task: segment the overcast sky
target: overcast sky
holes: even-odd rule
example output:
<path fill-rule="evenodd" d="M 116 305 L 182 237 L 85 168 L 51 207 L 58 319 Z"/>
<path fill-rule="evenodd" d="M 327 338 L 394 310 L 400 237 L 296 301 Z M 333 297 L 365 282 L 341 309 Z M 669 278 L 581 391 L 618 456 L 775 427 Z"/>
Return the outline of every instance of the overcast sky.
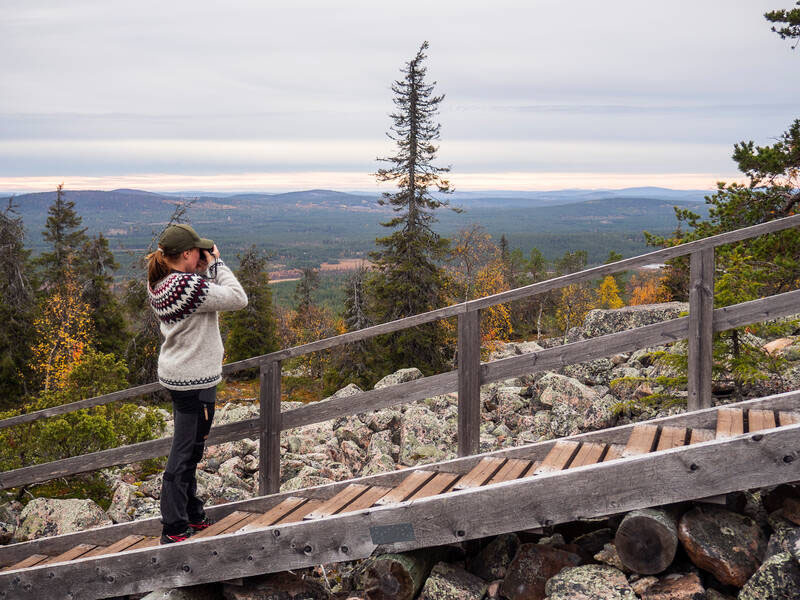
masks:
<path fill-rule="evenodd" d="M 428 76 L 446 96 L 438 118 L 443 128 L 438 163 L 453 166 L 452 180 L 458 189 L 547 189 L 621 187 L 648 185 L 704 189 L 738 174 L 730 157 L 734 143 L 744 139 L 771 144 L 800 113 L 800 53 L 772 32 L 762 15 L 767 10 L 794 6 L 794 0 L 674 0 L 656 3 L 631 0 L 408 1 L 398 2 L 309 1 L 99 0 L 1 0 L 0 7 L 0 192 L 49 189 L 64 180 L 68 188 L 205 190 L 374 189 L 375 158 L 392 152 L 385 136 L 392 107 L 390 85 L 424 39 L 429 41 Z"/>

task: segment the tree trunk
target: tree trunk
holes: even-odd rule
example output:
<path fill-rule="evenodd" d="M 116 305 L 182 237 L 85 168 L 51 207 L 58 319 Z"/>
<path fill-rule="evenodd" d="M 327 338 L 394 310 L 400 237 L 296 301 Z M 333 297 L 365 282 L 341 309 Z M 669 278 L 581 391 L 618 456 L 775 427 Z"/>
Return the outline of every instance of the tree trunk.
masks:
<path fill-rule="evenodd" d="M 378 556 L 370 560 L 364 571 L 364 587 L 366 600 L 412 600 L 418 594 L 429 574 L 434 563 L 440 554 L 437 549 L 433 548 L 401 554 L 387 554 Z"/>
<path fill-rule="evenodd" d="M 615 537 L 615 546 L 622 563 L 631 570 L 640 574 L 653 574 L 660 573 L 672 563 L 678 546 L 677 525 L 677 511 L 661 509 L 644 509 L 629 512 L 621 522 Z"/>

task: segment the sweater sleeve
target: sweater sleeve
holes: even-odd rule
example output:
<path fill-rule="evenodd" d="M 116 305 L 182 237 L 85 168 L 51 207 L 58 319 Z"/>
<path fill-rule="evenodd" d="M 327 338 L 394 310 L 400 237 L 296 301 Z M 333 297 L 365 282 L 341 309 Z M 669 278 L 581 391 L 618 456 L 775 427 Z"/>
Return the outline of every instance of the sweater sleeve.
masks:
<path fill-rule="evenodd" d="M 217 260 L 208 269 L 206 282 L 208 287 L 205 299 L 196 312 L 227 311 L 238 310 L 247 306 L 248 300 L 245 292 L 233 273 L 221 260 Z"/>

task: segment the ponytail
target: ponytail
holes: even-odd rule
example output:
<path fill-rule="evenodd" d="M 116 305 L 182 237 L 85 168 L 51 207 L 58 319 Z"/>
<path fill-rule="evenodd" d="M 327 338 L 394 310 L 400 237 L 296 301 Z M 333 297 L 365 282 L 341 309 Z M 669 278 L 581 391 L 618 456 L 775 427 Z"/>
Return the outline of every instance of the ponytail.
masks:
<path fill-rule="evenodd" d="M 171 272 L 172 268 L 167 262 L 167 258 L 162 249 L 160 248 L 146 256 L 147 262 L 148 281 L 151 286 L 165 277 Z"/>

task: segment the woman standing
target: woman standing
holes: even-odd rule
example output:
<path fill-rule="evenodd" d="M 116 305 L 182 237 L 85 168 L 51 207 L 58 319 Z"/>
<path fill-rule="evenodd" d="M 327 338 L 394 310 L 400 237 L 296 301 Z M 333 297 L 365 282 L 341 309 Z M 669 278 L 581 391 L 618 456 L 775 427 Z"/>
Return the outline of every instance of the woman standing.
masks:
<path fill-rule="evenodd" d="M 218 324 L 218 311 L 243 309 L 247 304 L 246 294 L 232 272 L 219 258 L 220 254 L 213 241 L 199 237 L 191 226 L 180 224 L 169 226 L 160 237 L 158 250 L 148 255 L 148 294 L 150 303 L 160 321 L 160 329 L 164 337 L 158 360 L 158 377 L 161 384 L 170 391 L 173 403 L 174 437 L 164 474 L 160 500 L 163 527 L 161 539 L 162 544 L 184 541 L 194 533 L 209 526 L 201 500 L 197 496 L 196 467 L 202 456 L 214 414 L 217 383 L 221 382 L 222 362 L 224 351 Z"/>

